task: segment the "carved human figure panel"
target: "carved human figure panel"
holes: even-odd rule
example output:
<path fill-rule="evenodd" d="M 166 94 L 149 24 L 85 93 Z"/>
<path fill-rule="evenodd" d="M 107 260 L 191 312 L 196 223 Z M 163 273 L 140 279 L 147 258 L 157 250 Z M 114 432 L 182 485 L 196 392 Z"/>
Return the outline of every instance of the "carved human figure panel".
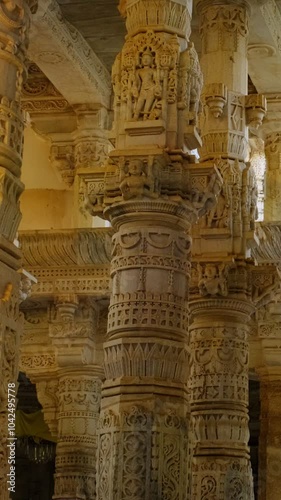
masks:
<path fill-rule="evenodd" d="M 200 294 L 204 296 L 209 295 L 217 295 L 226 296 L 228 293 L 227 282 L 227 278 L 226 274 L 228 267 L 223 264 L 219 265 L 213 264 L 206 264 L 204 270 L 198 263 L 199 281 L 198 286 Z"/>
<path fill-rule="evenodd" d="M 133 158 L 121 166 L 121 176 L 120 189 L 125 200 L 146 196 L 150 198 L 157 198 L 159 194 L 157 187 L 157 177 L 153 175 L 153 159 L 146 164 L 141 158 Z"/>

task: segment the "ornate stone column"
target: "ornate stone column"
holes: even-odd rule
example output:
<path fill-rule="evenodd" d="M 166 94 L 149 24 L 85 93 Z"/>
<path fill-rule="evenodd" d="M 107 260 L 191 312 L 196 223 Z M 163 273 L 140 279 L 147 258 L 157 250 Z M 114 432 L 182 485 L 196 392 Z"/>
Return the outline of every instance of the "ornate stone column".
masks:
<path fill-rule="evenodd" d="M 249 435 L 248 428 L 248 338 L 249 329 L 247 324 L 254 309 L 249 296 L 248 302 L 242 297 L 250 287 L 247 267 L 244 265 L 237 266 L 225 276 L 209 278 L 206 273 L 199 283 L 200 299 L 195 300 L 196 293 L 193 288 L 191 307 L 192 319 L 190 328 L 191 374 L 190 378 L 191 400 L 191 413 L 194 435 L 193 469 L 192 474 L 192 498 L 214 498 L 223 500 L 229 498 L 239 498 L 252 499 L 252 483 L 248 444 Z M 206 270 L 211 264 L 206 264 Z"/>
<path fill-rule="evenodd" d="M 247 1 L 201 0 L 197 6 L 200 18 L 200 30 L 202 41 L 202 69 L 204 77 L 201 157 L 204 162 L 212 159 L 223 177 L 224 183 L 217 204 L 193 230 L 193 256 L 190 307 L 191 312 L 190 333 L 190 364 L 191 418 L 193 429 L 192 499 L 253 499 L 253 489 L 248 446 L 248 324 L 254 309 L 252 294 L 253 269 L 245 259 L 250 256 L 256 212 L 257 190 L 253 168 L 246 162 L 248 147 L 248 126 L 256 128 L 260 125 L 265 111 L 265 99 L 259 95 L 247 96 L 247 43 L 249 7 Z M 260 291 L 257 285 L 257 298 Z"/>
<path fill-rule="evenodd" d="M 222 181 L 211 164 L 199 167 L 190 156 L 190 150 L 199 145 L 200 141 L 196 128 L 202 77 L 194 46 L 188 42 L 190 31 L 191 2 L 171 1 L 129 0 L 122 4 L 126 17 L 127 35 L 125 43 L 113 66 L 115 150 L 111 152 L 105 167 L 104 187 L 96 183 L 91 210 L 110 220 L 114 230 L 111 270 L 112 292 L 109 311 L 107 340 L 104 345 L 106 381 L 103 386 L 99 439 L 97 494 L 99 500 L 164 498 L 184 500 L 190 496 L 188 470 L 189 455 L 187 413 L 188 344 L 187 340 L 188 312 L 187 303 L 190 245 L 190 225 L 214 203 Z"/>
<path fill-rule="evenodd" d="M 280 221 L 281 217 L 280 201 L 281 191 L 281 132 L 278 130 L 266 135 L 265 142 L 265 151 L 267 163 L 265 182 L 265 195 L 264 218 L 266 222 L 275 222 Z M 280 124 L 280 130 L 281 130 L 281 122 Z"/>
<path fill-rule="evenodd" d="M 97 312 L 88 301 L 78 303 L 77 296 L 68 295 L 59 297 L 56 302 L 49 328 L 49 333 L 57 353 L 58 376 L 58 405 L 57 409 L 58 423 L 56 461 L 55 486 L 54 499 L 61 500 L 68 498 L 72 500 L 94 500 L 96 496 L 96 434 L 100 408 L 101 382 L 103 375 L 101 355 L 102 351 L 98 344 L 97 333 Z"/>
<path fill-rule="evenodd" d="M 23 190 L 23 185 L 20 180 L 24 125 L 20 105 L 20 94 L 25 71 L 25 57 L 28 40 L 29 22 L 30 13 L 36 10 L 37 1 L 29 0 L 20 2 L 16 1 L 0 0 L 0 36 L 1 40 L 0 59 L 0 72 L 1 76 L 0 87 L 0 277 L 0 369 L 1 373 L 0 394 L 0 431 L 1 435 L 0 452 L 0 494 L 1 500 L 6 500 L 9 496 L 7 480 L 7 474 L 10 470 L 8 459 L 7 435 L 8 431 L 7 411 L 8 399 L 8 383 L 14 385 L 9 387 L 16 390 L 18 354 L 20 338 L 23 322 L 19 309 L 20 295 L 19 288 L 21 276 L 19 272 L 21 255 L 18 249 L 13 243 L 20 219 L 19 198 Z M 10 392 L 10 409 L 13 400 L 11 396 L 16 394 Z"/>

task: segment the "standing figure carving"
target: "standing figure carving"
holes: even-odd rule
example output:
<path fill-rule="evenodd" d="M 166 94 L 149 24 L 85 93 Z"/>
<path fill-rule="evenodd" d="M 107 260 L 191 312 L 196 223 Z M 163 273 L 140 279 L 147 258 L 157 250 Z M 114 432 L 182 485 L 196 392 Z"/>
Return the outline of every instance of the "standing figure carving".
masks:
<path fill-rule="evenodd" d="M 136 70 L 135 81 L 132 88 L 132 92 L 135 103 L 133 118 L 135 120 L 142 118 L 146 120 L 151 118 L 151 114 L 153 110 L 157 105 L 161 98 L 162 92 L 160 82 L 155 65 L 154 56 L 150 49 L 146 49 L 141 56 L 141 61 L 139 69 Z"/>

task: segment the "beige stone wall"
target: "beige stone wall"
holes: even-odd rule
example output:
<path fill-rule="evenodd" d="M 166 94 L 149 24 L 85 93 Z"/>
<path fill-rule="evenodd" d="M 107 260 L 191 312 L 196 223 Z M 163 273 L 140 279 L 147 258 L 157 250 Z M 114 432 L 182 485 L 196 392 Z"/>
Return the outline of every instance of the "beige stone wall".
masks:
<path fill-rule="evenodd" d="M 52 229 L 69 228 L 73 227 L 73 212 L 71 208 L 73 201 L 73 194 L 60 179 L 58 173 L 52 166 L 49 160 L 50 150 L 50 142 L 41 137 L 30 127 L 26 127 L 24 135 L 24 139 L 25 145 L 24 150 L 22 170 L 22 179 L 25 185 L 25 190 L 21 199 L 21 206 L 22 218 L 20 226 L 20 230 L 40 229 Z"/>

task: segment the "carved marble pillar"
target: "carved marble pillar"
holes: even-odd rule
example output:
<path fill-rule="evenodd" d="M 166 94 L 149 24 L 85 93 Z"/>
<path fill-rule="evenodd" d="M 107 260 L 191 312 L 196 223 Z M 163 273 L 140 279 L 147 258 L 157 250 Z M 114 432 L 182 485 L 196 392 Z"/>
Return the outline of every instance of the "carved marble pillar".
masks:
<path fill-rule="evenodd" d="M 101 381 L 103 374 L 100 356 L 101 350 L 97 344 L 97 313 L 88 301 L 78 303 L 77 296 L 60 296 L 57 300 L 50 324 L 49 333 L 57 353 L 58 377 L 58 405 L 57 412 L 58 422 L 55 484 L 54 500 L 63 500 L 67 498 L 73 500 L 94 500 L 96 496 L 96 440 L 97 424 L 100 409 Z"/>
<path fill-rule="evenodd" d="M 187 414 L 188 344 L 187 330 L 189 314 L 187 304 L 190 246 L 190 225 L 213 206 L 221 185 L 221 178 L 211 164 L 200 166 L 193 164 L 189 151 L 201 143 L 196 128 L 202 77 L 194 46 L 186 41 L 190 33 L 191 2 L 169 0 L 152 2 L 148 0 L 128 1 L 123 5 L 128 33 L 123 48 L 113 66 L 115 148 L 110 154 L 105 166 L 105 175 L 100 183 L 96 182 L 92 210 L 110 221 L 114 230 L 111 270 L 113 286 L 109 310 L 107 340 L 104 345 L 106 380 L 103 385 L 99 437 L 97 492 L 99 500 L 159 498 L 185 500 L 190 497 L 188 429 Z"/>
<path fill-rule="evenodd" d="M 19 2 L 0 0 L 0 36 L 1 40 L 0 59 L 0 191 L 0 325 L 0 369 L 1 373 L 0 392 L 0 494 L 1 500 L 6 500 L 9 496 L 7 477 L 9 471 L 7 443 L 6 439 L 8 430 L 7 414 L 8 394 L 8 383 L 13 384 L 15 391 L 18 371 L 17 365 L 20 337 L 23 321 L 19 311 L 20 296 L 19 289 L 21 277 L 19 272 L 21 255 L 19 250 L 13 243 L 20 219 L 19 199 L 24 187 L 20 180 L 23 139 L 23 117 L 20 105 L 20 94 L 25 71 L 25 57 L 28 40 L 29 22 L 29 15 L 36 10 L 37 0 L 28 0 Z"/>
<path fill-rule="evenodd" d="M 257 188 L 253 167 L 246 163 L 248 148 L 248 127 L 257 128 L 261 123 L 266 109 L 264 96 L 257 95 L 247 96 L 247 40 L 249 7 L 247 1 L 201 0 L 197 5 L 200 18 L 200 30 L 202 41 L 202 54 L 201 63 L 204 78 L 201 157 L 204 162 L 213 160 L 225 181 L 217 203 L 193 230 L 193 259 L 190 304 L 191 311 L 190 338 L 191 373 L 190 378 L 191 404 L 191 419 L 194 435 L 192 477 L 192 499 L 242 499 L 253 499 L 253 489 L 248 446 L 248 324 L 254 309 L 252 294 L 252 268 L 244 259 L 250 256 L 250 249 L 254 242 L 254 227 L 257 214 Z"/>
<path fill-rule="evenodd" d="M 193 318 L 190 330 L 191 370 L 190 378 L 191 400 L 191 411 L 194 441 L 192 477 L 192 499 L 214 499 L 219 500 L 243 498 L 248 500 L 253 499 L 252 482 L 248 443 L 249 438 L 248 421 L 248 321 L 254 307 L 242 300 L 224 297 L 207 296 L 190 305 Z"/>
<path fill-rule="evenodd" d="M 265 182 L 265 194 L 264 217 L 265 221 L 270 222 L 280 221 L 281 217 L 280 201 L 281 191 L 281 132 L 275 131 L 265 137 L 265 151 L 267 163 Z"/>

